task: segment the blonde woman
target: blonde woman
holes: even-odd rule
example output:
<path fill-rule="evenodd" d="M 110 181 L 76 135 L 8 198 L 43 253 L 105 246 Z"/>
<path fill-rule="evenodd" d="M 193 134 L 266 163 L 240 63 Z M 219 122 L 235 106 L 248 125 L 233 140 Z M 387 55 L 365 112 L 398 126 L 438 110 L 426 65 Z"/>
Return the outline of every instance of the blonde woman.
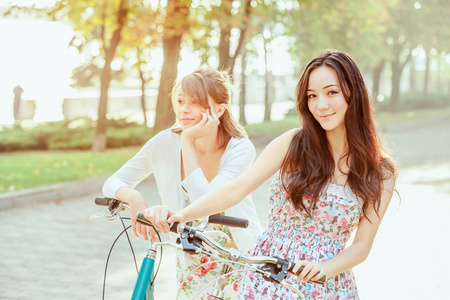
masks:
<path fill-rule="evenodd" d="M 217 187 L 239 176 L 253 162 L 255 155 L 255 148 L 246 136 L 246 132 L 233 118 L 230 111 L 231 90 L 228 77 L 225 73 L 209 68 L 202 68 L 186 76 L 176 83 L 172 91 L 172 100 L 177 119 L 177 126 L 162 131 L 148 141 L 138 153 L 105 182 L 103 192 L 106 197 L 114 197 L 129 204 L 134 234 L 148 240 L 147 228 L 134 220 L 137 211 L 143 211 L 147 206 L 144 196 L 133 188 L 153 172 L 163 205 L 178 210 L 192 203 Z M 251 196 L 245 196 L 240 204 L 225 211 L 226 215 L 248 219 L 250 226 L 246 229 L 228 228 L 221 225 L 213 228 L 228 233 L 229 241 L 219 235 L 215 238 L 223 245 L 237 247 L 243 252 L 247 252 L 252 248 L 261 229 Z M 189 299 L 207 283 L 214 279 L 209 273 L 216 264 L 212 263 L 192 272 L 198 264 L 207 261 L 208 257 L 193 257 L 177 252 L 177 276 L 182 288 L 184 298 Z M 154 233 L 150 230 L 151 238 L 154 239 Z"/>

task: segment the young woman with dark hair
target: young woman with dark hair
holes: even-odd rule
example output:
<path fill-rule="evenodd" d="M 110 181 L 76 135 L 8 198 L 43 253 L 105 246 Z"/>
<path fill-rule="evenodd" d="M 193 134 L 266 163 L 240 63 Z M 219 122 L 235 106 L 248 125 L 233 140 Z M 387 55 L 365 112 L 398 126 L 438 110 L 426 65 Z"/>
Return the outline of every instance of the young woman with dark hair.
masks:
<path fill-rule="evenodd" d="M 308 64 L 296 88 L 297 108 L 302 120 L 302 128 L 290 130 L 271 142 L 252 166 L 236 179 L 227 183 L 201 198 L 195 203 L 177 212 L 150 208 L 143 212 L 151 222 L 158 214 L 158 226 L 166 233 L 168 229 L 168 222 L 184 222 L 202 217 L 227 208 L 255 189 L 279 170 L 279 174 L 272 183 L 269 207 L 269 226 L 259 238 L 251 255 L 271 255 L 297 262 L 294 271 L 303 266 L 304 270 L 296 278 L 292 274 L 287 281 L 294 282 L 307 299 L 359 299 L 355 280 L 351 269 L 366 259 L 369 253 L 377 231 L 393 194 L 397 168 L 381 142 L 381 134 L 377 132 L 372 116 L 371 99 L 357 65 L 346 53 L 334 51 L 326 51 Z M 258 273 L 249 276 L 257 294 L 253 295 L 250 287 L 244 281 L 241 292 L 241 299 L 296 299 L 291 291 L 263 279 Z M 320 279 L 324 274 L 329 278 L 325 285 L 309 283 L 309 279 Z M 346 247 L 347 242 L 355 228 L 356 232 L 352 244 Z"/>

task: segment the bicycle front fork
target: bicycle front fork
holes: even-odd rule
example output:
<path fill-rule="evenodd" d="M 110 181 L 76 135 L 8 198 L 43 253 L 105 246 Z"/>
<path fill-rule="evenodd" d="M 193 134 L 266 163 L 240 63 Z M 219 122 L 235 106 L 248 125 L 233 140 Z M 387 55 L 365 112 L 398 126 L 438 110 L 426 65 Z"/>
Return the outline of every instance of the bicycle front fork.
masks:
<path fill-rule="evenodd" d="M 227 282 L 231 275 L 232 267 L 225 263 L 222 267 L 219 277 L 216 282 L 213 289 L 208 293 L 208 295 L 207 300 L 223 300 L 224 298 L 224 289 L 227 284 Z"/>

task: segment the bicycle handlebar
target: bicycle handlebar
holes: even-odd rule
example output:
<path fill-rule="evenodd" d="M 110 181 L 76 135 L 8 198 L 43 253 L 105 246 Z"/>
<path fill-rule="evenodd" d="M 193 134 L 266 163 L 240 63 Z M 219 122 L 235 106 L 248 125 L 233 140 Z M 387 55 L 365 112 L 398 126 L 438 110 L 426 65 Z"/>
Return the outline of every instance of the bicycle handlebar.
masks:
<path fill-rule="evenodd" d="M 115 200 L 114 198 L 98 197 L 96 197 L 95 200 L 95 204 L 99 205 L 100 206 L 109 206 L 110 203 L 114 200 Z"/>
<path fill-rule="evenodd" d="M 210 223 L 228 226 L 232 227 L 247 228 L 248 226 L 248 220 L 234 217 L 219 215 L 211 215 L 210 217 L 209 215 L 208 223 Z M 113 204 L 115 200 L 118 204 L 122 201 L 112 198 L 102 197 L 96 197 L 94 202 L 98 205 L 103 206 L 107 206 L 111 208 L 113 208 L 117 206 Z M 141 223 L 145 223 L 146 219 L 142 216 L 142 218 L 140 218 L 141 222 Z M 147 224 L 148 226 L 152 226 L 151 224 Z"/>
<path fill-rule="evenodd" d="M 217 215 L 211 215 L 208 222 L 211 223 L 223 225 L 232 227 L 247 228 L 248 226 L 248 220 L 229 216 Z"/>
<path fill-rule="evenodd" d="M 230 257 L 237 261 L 252 264 L 269 264 L 281 270 L 282 268 L 286 267 L 282 272 L 287 272 L 297 276 L 303 271 L 304 267 L 300 267 L 298 271 L 294 274 L 293 270 L 295 263 L 278 258 L 266 256 L 256 256 L 254 257 L 242 255 L 238 250 L 224 248 L 202 232 L 193 228 L 192 229 L 188 226 L 177 223 L 173 223 L 171 226 L 170 231 L 177 234 L 184 232 L 189 232 L 212 248 L 213 249 L 222 255 Z M 208 222 L 227 226 L 247 228 L 248 224 L 248 220 L 233 217 L 218 215 L 209 216 Z M 94 200 L 96 204 L 102 206 L 109 206 L 110 210 L 117 205 L 114 205 L 121 201 L 113 198 L 98 197 Z M 148 226 L 153 226 L 153 224 L 144 217 L 142 212 L 137 212 L 136 221 Z M 325 275 L 317 281 L 310 281 L 316 283 L 323 284 L 327 281 L 327 276 Z M 114 201 L 118 201 L 115 204 Z M 177 247 L 175 245 L 169 244 L 171 245 Z"/>
<path fill-rule="evenodd" d="M 304 267 L 300 267 L 296 274 L 293 270 L 295 263 L 278 258 L 266 256 L 247 256 L 243 255 L 238 251 L 234 249 L 228 249 L 223 247 L 217 243 L 209 237 L 201 232 L 192 228 L 188 226 L 177 223 L 173 223 L 170 228 L 170 232 L 177 233 L 188 232 L 193 234 L 197 238 L 205 243 L 213 249 L 222 255 L 226 256 L 231 257 L 235 260 L 251 264 L 270 264 L 277 267 L 281 269 L 283 264 L 287 266 L 285 271 L 297 276 L 303 271 Z M 146 219 L 143 215 L 142 212 L 138 212 L 137 216 L 136 221 L 148 226 L 153 226 L 151 222 Z M 328 276 L 325 275 L 316 281 L 310 281 L 321 284 L 325 284 Z"/>

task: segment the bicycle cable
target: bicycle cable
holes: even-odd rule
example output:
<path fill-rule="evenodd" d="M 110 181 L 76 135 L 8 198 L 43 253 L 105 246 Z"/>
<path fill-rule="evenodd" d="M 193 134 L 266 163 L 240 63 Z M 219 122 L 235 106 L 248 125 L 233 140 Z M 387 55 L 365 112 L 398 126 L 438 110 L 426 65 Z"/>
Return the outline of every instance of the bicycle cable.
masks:
<path fill-rule="evenodd" d="M 130 240 L 127 230 L 131 228 L 132 226 L 133 225 L 126 226 L 123 220 L 129 220 L 132 218 L 124 217 L 123 217 L 119 214 L 118 214 L 121 221 L 124 229 L 122 231 L 116 238 L 110 248 L 107 258 L 105 266 L 104 276 L 103 280 L 102 299 L 103 300 L 105 299 L 106 283 L 107 267 L 108 269 L 109 260 L 113 249 L 116 243 L 122 235 L 124 233 L 126 234 L 130 248 L 132 252 L 134 262 L 137 273 L 139 276 L 139 271 L 137 265 L 136 259 L 133 247 Z M 160 252 L 160 257 L 157 269 L 156 270 L 155 274 L 153 277 L 153 281 L 150 281 L 151 286 L 153 286 L 153 284 L 159 271 L 162 260 L 163 250 L 161 247 Z M 156 233 L 158 237 L 158 240 L 161 241 L 161 238 L 158 232 L 155 230 Z"/>
<path fill-rule="evenodd" d="M 133 257 L 135 265 L 136 270 L 138 275 L 139 275 L 139 272 L 137 264 L 135 255 L 134 250 L 132 245 L 128 234 L 126 230 L 129 228 L 125 229 L 125 225 L 123 221 L 123 219 L 127 219 L 129 220 L 131 218 L 122 218 L 120 214 L 121 213 L 118 213 L 119 217 L 120 218 L 128 240 Z M 153 281 L 150 281 L 150 284 L 153 286 L 154 281 L 159 271 L 160 266 L 162 261 L 163 250 L 161 247 L 160 252 L 160 257 L 157 269 L 156 270 L 155 274 L 153 277 Z M 158 232 L 157 230 L 154 230 L 158 237 L 158 240 L 161 241 L 161 237 Z M 154 228 L 152 225 L 151 227 L 154 229 Z"/>
<path fill-rule="evenodd" d="M 126 227 L 126 226 L 123 220 L 126 219 L 131 219 L 129 218 L 122 218 L 122 217 L 119 212 L 118 215 L 120 219 L 124 229 L 125 229 L 125 233 L 131 250 L 133 256 L 133 260 L 135 265 L 135 268 L 138 275 L 139 273 L 139 272 L 137 264 L 135 255 L 134 250 L 131 243 Z"/>
<path fill-rule="evenodd" d="M 105 266 L 104 278 L 103 283 L 102 300 L 106 299 L 105 298 L 106 280 L 107 270 L 110 257 L 110 256 L 115 245 L 118 240 L 123 233 L 127 231 L 130 227 L 133 227 L 130 225 L 120 233 L 116 238 L 111 246 L 110 250 L 108 254 Z"/>

